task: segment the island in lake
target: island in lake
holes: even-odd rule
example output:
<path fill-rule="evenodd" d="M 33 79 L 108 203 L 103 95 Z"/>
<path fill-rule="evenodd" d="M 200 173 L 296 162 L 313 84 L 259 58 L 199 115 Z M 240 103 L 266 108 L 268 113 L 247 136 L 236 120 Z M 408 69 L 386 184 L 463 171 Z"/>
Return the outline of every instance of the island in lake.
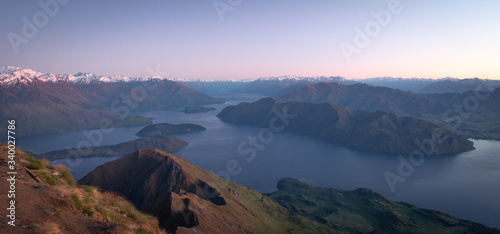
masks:
<path fill-rule="evenodd" d="M 140 130 L 136 135 L 143 137 L 150 137 L 163 136 L 173 134 L 196 132 L 205 130 L 207 129 L 199 125 L 193 124 L 180 124 L 176 125 L 165 123 L 158 123 L 160 124 L 155 124 L 147 126 Z"/>
<path fill-rule="evenodd" d="M 61 159 L 69 157 L 75 157 L 77 156 L 81 158 L 96 157 L 110 157 L 129 154 L 138 150 L 151 148 L 160 149 L 167 152 L 173 152 L 185 147 L 189 143 L 174 137 L 163 136 L 165 137 L 147 138 L 143 138 L 119 144 L 84 148 L 63 150 L 54 151 L 43 154 L 34 155 L 38 158 L 45 158 L 51 160 Z"/>
<path fill-rule="evenodd" d="M 186 107 L 182 112 L 189 114 L 194 113 L 199 113 L 211 111 L 215 110 L 217 109 L 212 107 L 196 106 L 192 106 L 190 107 Z"/>

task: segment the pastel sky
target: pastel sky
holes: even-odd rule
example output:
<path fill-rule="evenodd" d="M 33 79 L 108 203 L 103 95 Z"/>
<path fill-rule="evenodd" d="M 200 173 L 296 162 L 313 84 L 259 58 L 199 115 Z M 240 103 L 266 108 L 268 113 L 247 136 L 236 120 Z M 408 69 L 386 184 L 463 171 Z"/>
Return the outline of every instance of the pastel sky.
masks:
<path fill-rule="evenodd" d="M 385 0 L 198 0 L 93 1 L 44 0 L 36 1 L 2 0 L 0 4 L 0 66 L 12 65 L 31 68 L 40 72 L 64 73 L 90 72 L 103 75 L 149 76 L 147 67 L 159 68 L 159 72 L 173 78 L 196 79 L 254 79 L 266 76 L 295 75 L 304 76 L 342 76 L 348 78 L 364 78 L 385 76 L 435 78 L 448 77 L 467 78 L 474 77 L 500 79 L 500 1 L 490 0 L 477 1 L 467 0 L 412 0 L 389 1 Z M 341 48 L 347 44 L 356 46 L 357 28 L 364 34 L 368 25 L 369 40 L 347 59 Z M 379 24 L 371 12 L 390 12 L 389 4 L 399 4 L 398 13 L 390 13 L 391 19 Z M 23 17 L 39 31 L 34 33 L 23 35 L 23 29 L 27 27 Z M 50 16 L 39 3 L 58 3 L 59 10 L 50 5 Z M 218 3 L 219 13 L 213 3 Z"/>

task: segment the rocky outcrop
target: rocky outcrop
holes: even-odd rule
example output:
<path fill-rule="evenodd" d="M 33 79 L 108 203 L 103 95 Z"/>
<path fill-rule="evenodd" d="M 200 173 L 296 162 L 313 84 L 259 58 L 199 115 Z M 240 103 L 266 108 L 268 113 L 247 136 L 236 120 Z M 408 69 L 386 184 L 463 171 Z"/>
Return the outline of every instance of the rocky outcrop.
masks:
<path fill-rule="evenodd" d="M 141 150 L 114 161 L 110 162 L 96 168 L 78 182 L 82 184 L 96 186 L 106 191 L 112 191 L 122 195 L 135 204 L 141 210 L 158 217 L 160 226 L 171 232 L 216 233 L 260 233 L 264 232 L 279 233 L 289 229 L 310 232 L 330 232 L 334 230 L 293 215 L 274 201 L 262 195 L 253 189 L 227 181 L 190 163 L 184 159 L 158 150 Z"/>

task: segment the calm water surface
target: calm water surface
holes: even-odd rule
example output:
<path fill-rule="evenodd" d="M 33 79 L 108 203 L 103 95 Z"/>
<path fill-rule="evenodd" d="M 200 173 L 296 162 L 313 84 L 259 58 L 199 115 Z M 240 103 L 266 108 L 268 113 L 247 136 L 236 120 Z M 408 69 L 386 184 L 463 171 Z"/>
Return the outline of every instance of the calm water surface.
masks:
<path fill-rule="evenodd" d="M 215 115 L 226 106 L 236 104 L 242 101 L 254 101 L 261 97 L 256 95 L 223 95 L 231 101 L 221 105 L 211 105 L 218 110 L 204 113 L 188 114 L 181 112 L 182 108 L 165 111 L 138 112 L 133 114 L 153 118 L 154 123 L 168 122 L 173 124 L 186 123 L 194 123 L 206 127 L 207 131 L 185 134 L 173 135 L 190 143 L 188 146 L 174 153 L 207 170 L 224 175 L 228 179 L 254 188 L 261 192 L 270 192 L 276 190 L 277 181 L 284 177 L 293 177 L 317 186 L 330 187 L 349 190 L 364 187 L 378 191 L 394 201 L 404 201 L 419 207 L 442 211 L 458 217 L 478 222 L 490 226 L 500 228 L 500 142 L 490 141 L 474 141 L 476 150 L 453 156 L 427 157 L 423 164 L 415 168 L 415 172 L 402 183 L 396 184 L 394 193 L 390 189 L 383 175 L 385 171 L 397 172 L 399 162 L 397 156 L 356 151 L 328 144 L 320 141 L 289 133 L 277 133 L 270 143 L 265 145 L 265 149 L 258 151 L 256 157 L 249 161 L 249 154 L 244 155 L 238 154 L 238 145 L 247 140 L 249 136 L 256 136 L 260 128 L 250 126 L 229 124 L 222 122 Z M 37 154 L 76 146 L 82 141 L 89 140 L 84 131 L 64 133 L 49 134 L 21 139 L 18 145 Z M 108 158 L 96 157 L 78 161 L 56 160 L 54 164 L 65 164 L 69 165 L 77 180 L 98 166 L 119 157 Z M 103 136 L 98 145 L 108 145 L 138 139 L 135 135 L 143 126 L 137 127 L 121 128 Z M 227 172 L 227 163 L 233 160 L 237 161 L 242 172 L 232 175 Z"/>

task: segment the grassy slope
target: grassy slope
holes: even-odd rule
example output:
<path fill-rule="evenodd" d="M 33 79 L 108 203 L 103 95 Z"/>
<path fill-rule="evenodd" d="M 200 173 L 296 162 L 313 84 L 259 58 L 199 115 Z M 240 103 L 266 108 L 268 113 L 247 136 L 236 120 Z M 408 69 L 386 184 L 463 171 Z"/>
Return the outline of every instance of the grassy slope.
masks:
<path fill-rule="evenodd" d="M 414 206 L 404 203 L 392 202 L 383 196 L 369 189 L 359 189 L 352 191 L 345 191 L 328 188 L 318 188 L 291 178 L 285 178 L 278 183 L 279 191 L 267 195 L 277 200 L 281 204 L 296 213 L 336 228 L 354 233 L 367 233 L 375 231 L 379 233 L 500 233 L 499 230 L 491 229 L 479 224 L 459 219 L 437 211 L 420 209 Z"/>
<path fill-rule="evenodd" d="M 246 221 L 253 224 L 253 231 L 256 233 L 343 233 L 337 230 L 331 229 L 323 225 L 300 216 L 294 215 L 287 210 L 274 200 L 266 196 L 265 196 L 253 189 L 236 183 L 226 181 L 219 177 L 212 174 L 212 180 L 221 185 L 227 183 L 227 191 L 222 192 L 229 198 L 238 201 L 252 213 L 255 215 L 252 217 L 245 217 Z"/>
<path fill-rule="evenodd" d="M 19 215 L 16 228 L 5 225 L 0 225 L 0 233 L 53 233 L 66 232 L 95 233 L 99 232 L 114 233 L 163 233 L 159 226 L 156 218 L 138 211 L 133 204 L 122 197 L 108 192 L 102 192 L 94 187 L 77 185 L 67 167 L 60 165 L 52 168 L 47 160 L 37 160 L 30 155 L 18 150 L 16 161 L 19 175 L 17 183 L 17 189 L 19 195 L 17 211 Z M 226 198 L 236 201 L 236 212 L 231 214 L 221 212 L 218 217 L 229 217 L 237 219 L 241 225 L 246 225 L 255 233 L 338 233 L 337 231 L 327 226 L 293 214 L 274 200 L 259 193 L 254 189 L 224 180 L 212 173 L 204 171 L 198 173 L 216 185 Z M 6 193 L 6 183 L 2 183 L 0 203 L 7 204 Z M 0 157 L 7 158 L 6 145 L 1 145 Z M 191 163 L 183 163 L 183 167 L 187 167 L 191 170 L 201 170 Z M 181 228 L 178 233 L 191 233 L 194 229 Z M 6 174 L 6 164 L 3 160 L 0 173 Z M 36 178 L 31 177 L 25 168 L 32 172 Z M 249 210 L 252 216 L 246 216 Z M 221 230 L 223 234 L 229 230 Z M 209 213 L 218 211 L 212 209 Z"/>
<path fill-rule="evenodd" d="M 162 233 L 156 218 L 140 212 L 129 202 L 123 198 L 110 193 L 103 193 L 93 187 L 83 186 L 77 186 L 68 168 L 62 165 L 51 167 L 48 161 L 36 160 L 30 155 L 18 150 L 16 157 L 17 178 L 16 185 L 16 210 L 17 214 L 16 227 L 4 224 L 0 225 L 0 233 L 91 233 L 95 232 L 118 233 Z M 7 204 L 7 183 L 1 183 L 2 187 L 0 192 L 2 204 Z M 7 159 L 6 145 L 1 145 L 0 155 L 1 159 Z M 7 167 L 6 162 L 2 160 L 0 167 L 2 175 L 6 173 Z M 28 170 L 35 175 L 37 179 L 29 174 Z"/>
<path fill-rule="evenodd" d="M 167 155 L 173 158 L 180 166 L 189 178 L 197 178 L 205 181 L 220 192 L 222 197 L 226 200 L 227 204 L 223 206 L 217 206 L 204 200 L 200 200 L 196 195 L 189 193 L 187 197 L 191 199 L 192 207 L 199 216 L 201 223 L 218 226 L 238 224 L 245 229 L 249 229 L 254 233 L 342 233 L 337 230 L 294 214 L 272 199 L 249 187 L 228 181 L 220 177 L 215 174 L 204 170 L 193 164 L 181 157 L 168 154 Z M 213 227 L 206 229 L 202 229 L 202 227 L 195 227 L 199 232 L 214 231 Z M 190 232 L 189 229 L 180 228 L 180 233 L 185 232 Z M 230 229 L 221 231 L 224 233 L 228 233 Z M 200 208 L 194 208 L 196 203 Z M 200 219 L 206 219 L 205 223 Z"/>

